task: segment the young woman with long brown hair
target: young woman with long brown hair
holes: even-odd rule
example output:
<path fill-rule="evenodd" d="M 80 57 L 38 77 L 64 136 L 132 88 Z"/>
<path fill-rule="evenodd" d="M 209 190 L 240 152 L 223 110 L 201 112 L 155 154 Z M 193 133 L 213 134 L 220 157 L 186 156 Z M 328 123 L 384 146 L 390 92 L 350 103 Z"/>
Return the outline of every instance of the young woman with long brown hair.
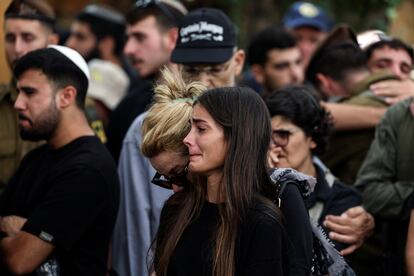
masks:
<path fill-rule="evenodd" d="M 271 127 L 269 115 L 263 100 L 249 88 L 213 88 L 202 95 L 194 102 L 191 120 L 191 131 L 184 140 L 190 155 L 188 168 L 193 175 L 197 175 L 184 190 L 173 195 L 166 203 L 163 209 L 158 233 L 155 241 L 153 269 L 157 276 L 172 275 L 210 275 L 219 276 L 242 275 L 287 275 L 289 264 L 287 238 L 280 220 L 280 212 L 276 206 L 269 198 L 275 198 L 275 191 L 267 172 L 267 152 L 270 142 Z"/>

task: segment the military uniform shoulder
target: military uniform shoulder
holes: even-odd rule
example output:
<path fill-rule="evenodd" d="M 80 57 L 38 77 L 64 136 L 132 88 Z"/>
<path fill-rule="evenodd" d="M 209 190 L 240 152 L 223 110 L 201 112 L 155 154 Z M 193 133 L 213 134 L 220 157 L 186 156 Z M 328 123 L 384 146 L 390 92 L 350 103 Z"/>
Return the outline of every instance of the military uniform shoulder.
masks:
<path fill-rule="evenodd" d="M 10 83 L 0 83 L 0 93 L 7 92 L 8 92 L 12 89 L 9 88 L 11 87 Z"/>
<path fill-rule="evenodd" d="M 11 93 L 12 92 L 10 84 L 2 83 L 0 85 L 0 100 L 2 100 L 6 95 Z"/>
<path fill-rule="evenodd" d="M 347 104 L 364 106 L 379 107 L 386 107 L 388 106 L 385 102 L 383 98 L 375 95 L 369 90 L 341 101 L 341 103 L 345 103 Z"/>
<path fill-rule="evenodd" d="M 398 80 L 398 78 L 388 70 L 382 70 L 371 74 L 359 82 L 355 87 L 352 92 L 352 95 L 357 95 L 362 93 L 369 89 L 369 86 L 375 83 L 387 80 Z"/>
<path fill-rule="evenodd" d="M 414 122 L 414 102 L 412 98 L 410 98 L 400 102 L 389 107 L 383 119 L 388 121 L 392 124 L 397 126 L 402 125 L 403 125 L 402 122 L 404 122 L 408 120 L 413 120 Z"/>
<path fill-rule="evenodd" d="M 351 96 L 343 101 L 345 103 L 357 105 L 379 107 L 386 107 L 387 105 L 384 100 L 384 97 L 380 97 L 375 95 L 370 89 L 370 85 L 379 82 L 387 80 L 395 80 L 399 79 L 388 70 L 383 70 L 378 72 L 371 74 L 359 82 L 355 87 L 351 94 Z"/>
<path fill-rule="evenodd" d="M 409 98 L 404 100 L 403 100 L 389 107 L 387 113 L 395 114 L 398 113 L 402 113 L 411 112 L 411 104 L 412 106 L 414 101 L 413 98 Z"/>
<path fill-rule="evenodd" d="M 0 88 L 3 88 L 1 89 L 5 88 L 9 88 L 10 87 L 10 83 L 0 83 Z"/>

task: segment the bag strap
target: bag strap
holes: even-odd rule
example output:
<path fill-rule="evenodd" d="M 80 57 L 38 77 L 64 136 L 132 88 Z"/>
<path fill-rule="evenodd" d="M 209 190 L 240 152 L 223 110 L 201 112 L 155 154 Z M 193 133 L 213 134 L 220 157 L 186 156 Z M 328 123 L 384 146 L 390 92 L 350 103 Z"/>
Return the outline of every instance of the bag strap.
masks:
<path fill-rule="evenodd" d="M 310 176 L 300 173 L 293 169 L 289 168 L 273 168 L 269 170 L 270 178 L 274 187 L 275 191 L 274 196 L 273 194 L 274 199 L 274 203 L 279 207 L 281 207 L 281 197 L 288 183 L 295 184 L 303 198 L 307 198 L 312 191 L 316 183 L 316 179 Z"/>
<path fill-rule="evenodd" d="M 295 184 L 293 185 L 297 186 L 297 183 L 295 181 L 291 180 L 286 180 L 288 181 L 283 181 L 282 183 L 277 185 L 278 186 L 277 197 L 275 203 L 280 209 L 282 201 L 281 198 L 286 187 L 288 183 Z"/>

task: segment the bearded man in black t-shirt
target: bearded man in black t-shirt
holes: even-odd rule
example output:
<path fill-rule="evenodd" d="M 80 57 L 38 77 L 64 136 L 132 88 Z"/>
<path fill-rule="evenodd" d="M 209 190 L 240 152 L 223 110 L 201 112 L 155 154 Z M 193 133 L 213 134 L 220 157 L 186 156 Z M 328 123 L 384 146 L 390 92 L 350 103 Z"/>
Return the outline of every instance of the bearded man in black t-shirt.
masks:
<path fill-rule="evenodd" d="M 117 212 L 119 197 L 119 184 L 115 165 L 110 155 L 91 130 L 85 116 L 83 107 L 88 85 L 89 73 L 87 64 L 77 52 L 66 47 L 53 45 L 46 48 L 29 53 L 19 60 L 14 69 L 19 94 L 14 105 L 19 115 L 20 134 L 23 139 L 35 141 L 46 140 L 46 144 L 27 154 L 0 199 L 0 229 L 2 237 L 0 241 L 0 257 L 2 261 L 0 275 L 18 274 L 41 275 L 105 275 L 109 242 Z"/>

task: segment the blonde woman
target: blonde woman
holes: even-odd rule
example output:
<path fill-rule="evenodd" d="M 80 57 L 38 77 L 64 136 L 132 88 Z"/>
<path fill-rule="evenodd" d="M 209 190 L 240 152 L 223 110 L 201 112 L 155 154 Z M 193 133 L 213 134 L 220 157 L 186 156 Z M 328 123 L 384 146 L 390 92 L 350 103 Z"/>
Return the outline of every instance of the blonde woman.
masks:
<path fill-rule="evenodd" d="M 206 87 L 201 82 L 193 82 L 186 84 L 179 73 L 175 73 L 165 68 L 162 72 L 162 81 L 155 87 L 153 104 L 149 110 L 142 126 L 142 130 L 143 140 L 141 146 L 141 150 L 143 154 L 150 159 L 151 164 L 157 172 L 152 179 L 152 183 L 165 188 L 178 190 L 178 186 L 184 186 L 188 182 L 187 178 L 188 150 L 182 141 L 190 130 L 191 126 L 189 122 L 192 110 L 192 105 L 195 99 L 205 91 Z"/>
<path fill-rule="evenodd" d="M 121 185 L 121 201 L 125 204 L 120 204 L 113 238 L 112 249 L 113 254 L 118 256 L 112 260 L 112 268 L 119 269 L 118 274 L 122 274 L 122 268 L 129 267 L 129 257 L 135 256 L 136 266 L 143 276 L 147 274 L 147 253 L 158 227 L 160 213 L 166 199 L 171 196 L 172 190 L 165 189 L 150 183 L 156 173 L 148 158 L 141 153 L 141 145 L 145 144 L 144 149 L 148 156 L 156 157 L 156 152 L 169 151 L 180 148 L 172 145 L 180 145 L 180 141 L 176 143 L 168 137 L 172 136 L 173 127 L 175 126 L 174 137 L 177 129 L 184 130 L 188 124 L 189 116 L 184 122 L 177 119 L 190 115 L 192 108 L 191 103 L 186 103 L 189 99 L 201 94 L 206 88 L 200 83 L 194 83 L 187 85 L 182 81 L 179 73 L 163 69 L 159 83 L 154 87 L 153 106 L 149 111 L 140 115 L 135 119 L 123 141 L 120 162 L 118 169 Z M 166 165 L 168 170 L 173 169 L 181 172 L 185 167 L 184 163 L 178 162 L 174 163 L 170 159 Z M 161 125 L 167 134 L 161 133 L 161 129 L 156 127 L 151 132 L 152 124 Z M 162 175 L 156 183 L 165 183 L 165 179 Z M 164 120 L 158 115 L 167 115 Z M 156 165 L 162 174 L 166 171 L 161 169 Z M 166 173 L 167 178 L 175 175 Z M 144 143 L 144 136 L 148 136 Z M 142 129 L 146 130 L 143 136 Z M 175 168 L 169 167 L 172 163 Z M 154 142 L 154 146 L 148 145 Z M 176 153 L 175 157 L 180 156 Z M 185 100 L 177 100 L 183 98 Z"/>

